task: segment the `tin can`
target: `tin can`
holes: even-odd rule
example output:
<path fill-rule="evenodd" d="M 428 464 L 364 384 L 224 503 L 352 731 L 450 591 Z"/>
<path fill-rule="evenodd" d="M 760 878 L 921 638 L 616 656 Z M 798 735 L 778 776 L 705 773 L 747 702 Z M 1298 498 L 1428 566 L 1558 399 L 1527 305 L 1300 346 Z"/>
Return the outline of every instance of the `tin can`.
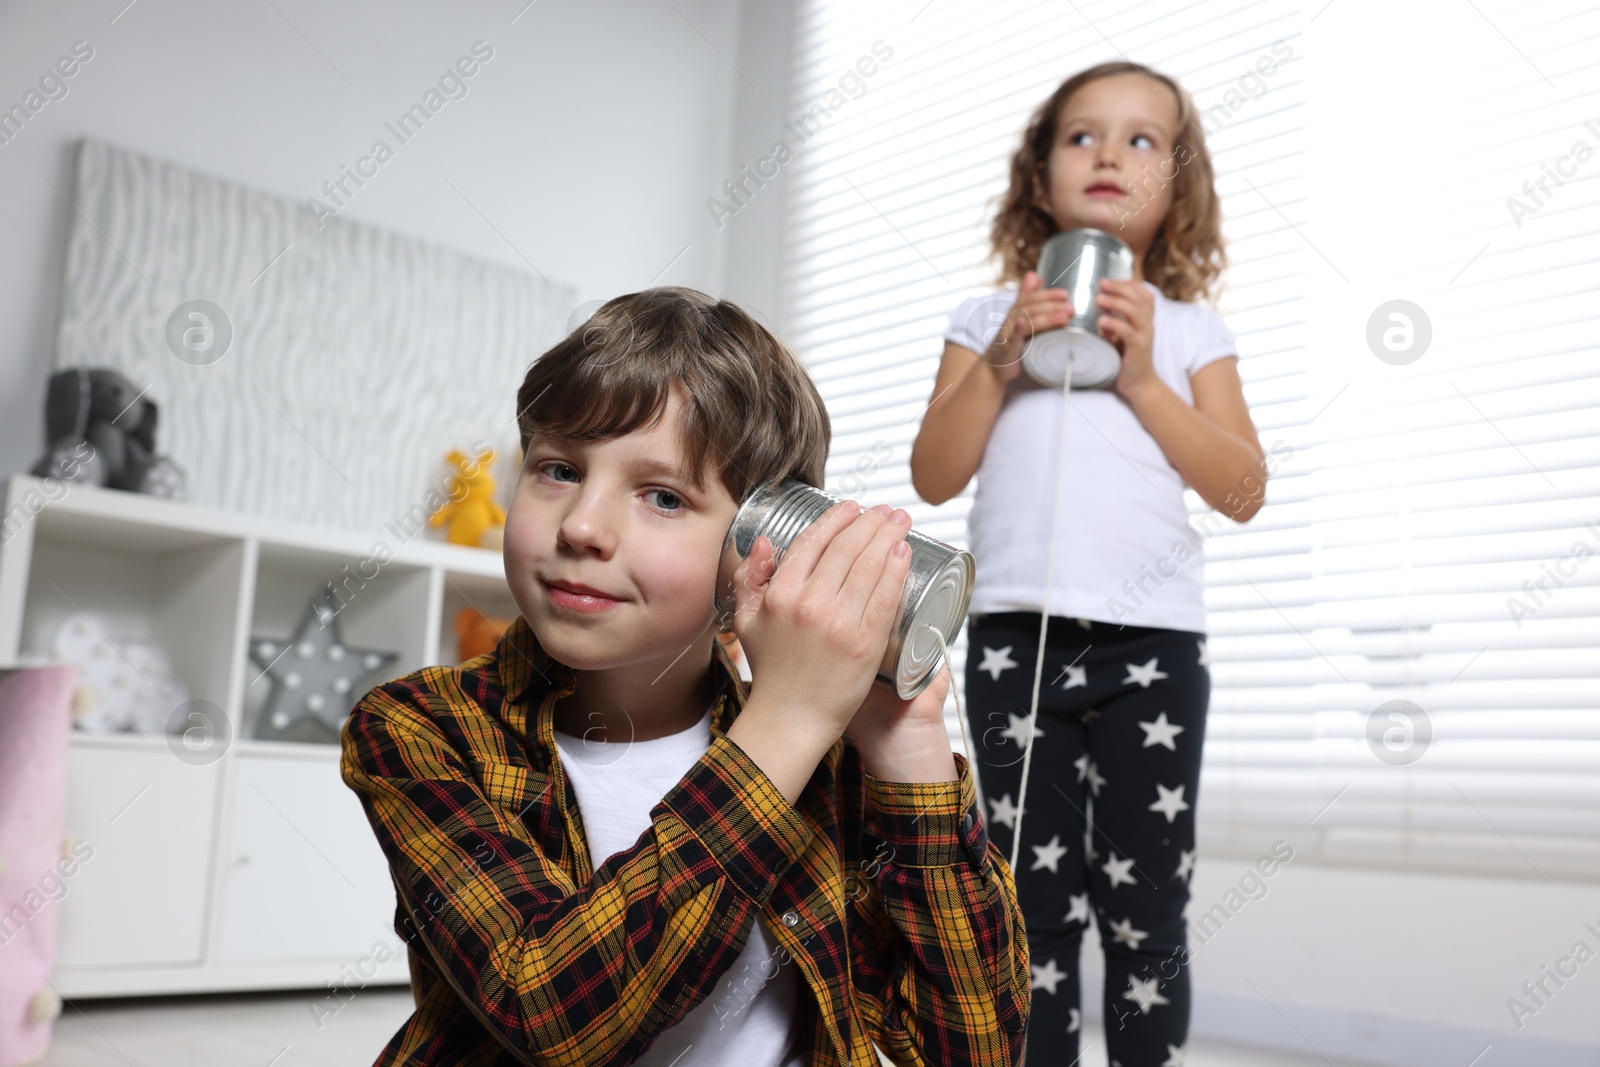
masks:
<path fill-rule="evenodd" d="M 910 564 L 884 656 L 875 680 L 894 689 L 901 699 L 912 699 L 933 681 L 946 648 L 954 643 L 966 617 L 974 583 L 975 563 L 972 554 L 908 529 L 905 538 L 911 549 Z M 790 476 L 759 487 L 746 498 L 731 524 L 723 546 L 713 600 L 719 624 L 730 627 L 738 606 L 733 576 L 759 537 L 765 533 L 773 547 L 775 560 L 779 565 L 790 544 L 802 531 L 841 499 Z M 935 631 L 945 639 L 942 647 Z"/>
<path fill-rule="evenodd" d="M 1121 359 L 1116 347 L 1098 333 L 1100 311 L 1094 299 L 1102 279 L 1127 280 L 1133 277 L 1134 258 L 1131 248 L 1116 236 L 1094 228 L 1078 228 L 1053 234 L 1041 247 L 1038 271 L 1043 287 L 1067 289 L 1074 314 L 1064 326 L 1034 334 L 1026 342 L 1022 356 L 1023 367 L 1036 382 L 1059 389 L 1070 372 L 1072 388 L 1095 389 L 1111 387 L 1120 371 Z"/>

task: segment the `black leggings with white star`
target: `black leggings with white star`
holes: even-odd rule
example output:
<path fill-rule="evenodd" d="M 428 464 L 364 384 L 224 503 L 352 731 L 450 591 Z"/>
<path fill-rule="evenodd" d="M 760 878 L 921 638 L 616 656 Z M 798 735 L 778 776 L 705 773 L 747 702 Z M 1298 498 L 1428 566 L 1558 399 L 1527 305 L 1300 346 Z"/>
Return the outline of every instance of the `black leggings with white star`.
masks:
<path fill-rule="evenodd" d="M 1092 914 L 1105 952 L 1104 1024 L 1111 1067 L 1159 1067 L 1183 1063 L 1191 1002 L 1184 915 L 1195 848 L 1194 819 L 1210 685 L 1203 633 L 1050 616 L 1015 875 L 1030 951 L 1033 985 L 1026 1067 L 1070 1067 L 1080 1058 L 1080 944 Z M 990 837 L 1009 861 L 1012 854 L 1040 628 L 1039 613 L 1002 611 L 969 619 L 964 703 Z"/>

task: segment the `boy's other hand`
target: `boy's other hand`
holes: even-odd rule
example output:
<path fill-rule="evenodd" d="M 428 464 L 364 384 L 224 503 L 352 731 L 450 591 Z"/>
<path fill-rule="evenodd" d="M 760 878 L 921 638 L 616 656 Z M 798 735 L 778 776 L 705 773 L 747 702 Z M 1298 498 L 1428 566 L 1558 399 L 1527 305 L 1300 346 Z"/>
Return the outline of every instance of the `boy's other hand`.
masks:
<path fill-rule="evenodd" d="M 845 732 L 861 754 L 866 773 L 885 782 L 931 782 L 957 780 L 960 776 L 951 755 L 950 739 L 944 725 L 943 706 L 952 681 L 948 661 L 942 661 L 935 675 L 923 691 L 909 700 L 901 699 L 895 691 L 883 685 L 873 685 Z"/>
<path fill-rule="evenodd" d="M 909 514 L 883 505 L 861 512 L 853 501 L 845 501 L 827 510 L 792 541 L 780 567 L 775 567 L 773 546 L 763 534 L 733 576 L 738 604 L 733 627 L 750 664 L 752 697 L 759 691 L 763 702 L 797 712 L 792 721 L 826 746 L 837 740 L 865 701 L 886 650 L 909 566 L 910 552 L 895 554 L 910 527 Z"/>

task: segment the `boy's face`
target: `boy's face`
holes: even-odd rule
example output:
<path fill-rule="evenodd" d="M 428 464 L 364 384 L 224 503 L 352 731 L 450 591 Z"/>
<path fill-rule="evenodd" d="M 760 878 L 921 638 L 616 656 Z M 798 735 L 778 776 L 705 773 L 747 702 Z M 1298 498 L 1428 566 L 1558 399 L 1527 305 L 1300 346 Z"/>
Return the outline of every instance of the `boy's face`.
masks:
<path fill-rule="evenodd" d="M 506 520 L 504 547 L 505 571 L 513 598 L 549 655 L 578 671 L 599 671 L 659 660 L 661 669 L 708 632 L 713 616 L 712 597 L 722 544 L 739 506 L 713 472 L 700 491 L 689 481 L 647 465 L 664 463 L 673 468 L 686 460 L 680 444 L 683 398 L 675 384 L 664 412 L 653 426 L 604 442 L 564 442 L 537 436 L 531 439 Z M 550 582 L 582 584 L 612 597 L 587 610 L 551 587 Z"/>

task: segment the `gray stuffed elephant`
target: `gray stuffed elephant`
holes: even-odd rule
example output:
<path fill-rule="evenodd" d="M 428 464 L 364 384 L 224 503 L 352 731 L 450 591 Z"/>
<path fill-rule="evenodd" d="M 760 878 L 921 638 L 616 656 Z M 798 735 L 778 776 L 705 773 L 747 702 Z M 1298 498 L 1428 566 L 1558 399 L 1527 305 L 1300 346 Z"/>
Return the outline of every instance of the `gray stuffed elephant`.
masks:
<path fill-rule="evenodd" d="M 47 451 L 31 470 L 31 474 L 176 499 L 186 497 L 186 478 L 182 470 L 167 457 L 156 454 L 154 442 L 159 408 L 130 379 L 114 369 L 79 367 L 58 372 L 49 379 L 45 406 Z"/>

